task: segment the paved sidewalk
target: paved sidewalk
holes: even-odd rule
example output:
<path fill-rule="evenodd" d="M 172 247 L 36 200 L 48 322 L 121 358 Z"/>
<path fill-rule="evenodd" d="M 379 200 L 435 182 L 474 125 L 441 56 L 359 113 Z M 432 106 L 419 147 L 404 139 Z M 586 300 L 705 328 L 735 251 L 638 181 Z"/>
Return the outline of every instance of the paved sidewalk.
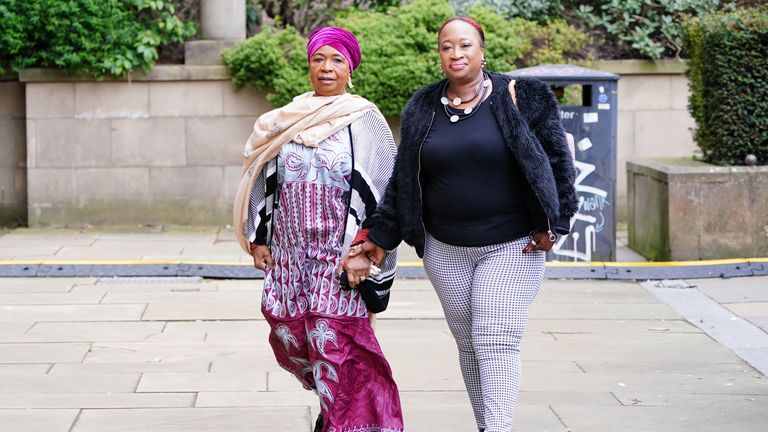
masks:
<path fill-rule="evenodd" d="M 309 432 L 318 407 L 315 398 L 276 365 L 266 341 L 267 327 L 259 313 L 260 281 L 203 280 L 196 278 L 0 278 L 0 432 L 166 432 L 253 431 Z M 768 277 L 679 281 L 678 285 L 634 282 L 547 280 L 534 306 L 522 351 L 524 372 L 515 432 L 611 432 L 764 431 L 768 410 L 768 380 L 725 345 L 705 333 L 714 331 L 708 316 L 691 323 L 657 297 L 665 293 L 707 296 L 736 322 L 756 328 L 768 326 Z M 376 329 L 401 389 L 407 432 L 473 432 L 472 412 L 463 389 L 454 344 L 433 291 L 425 280 L 398 280 L 389 310 L 381 316 Z M 209 230 L 159 233 L 148 231 L 140 234 L 71 230 L 0 233 L 0 260 L 47 259 L 190 259 L 236 261 L 243 259 L 225 231 Z M 768 357 L 768 335 L 763 330 L 747 342 L 735 337 L 740 350 Z M 726 336 L 736 330 L 723 326 Z"/>

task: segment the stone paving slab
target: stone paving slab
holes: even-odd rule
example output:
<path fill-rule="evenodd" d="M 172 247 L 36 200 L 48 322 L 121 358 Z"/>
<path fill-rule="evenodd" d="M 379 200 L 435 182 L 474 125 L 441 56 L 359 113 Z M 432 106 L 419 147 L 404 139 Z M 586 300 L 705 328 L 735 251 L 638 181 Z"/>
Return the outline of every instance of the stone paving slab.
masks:
<path fill-rule="evenodd" d="M 63 248 L 55 253 L 55 259 L 60 260 L 76 260 L 89 255 L 94 257 L 98 257 L 98 260 L 139 260 L 149 253 L 156 254 L 160 253 L 180 255 L 182 247 L 171 244 L 153 244 L 151 245 L 123 245 L 112 247 L 74 246 L 67 246 Z"/>
<path fill-rule="evenodd" d="M 71 427 L 79 413 L 79 409 L 28 409 L 0 409 L 0 422 L 3 432 L 69 432 Z"/>
<path fill-rule="evenodd" d="M 752 375 L 741 375 L 717 376 L 694 374 L 616 374 L 586 373 L 578 374 L 544 373 L 534 370 L 527 370 L 522 378 L 521 389 L 560 392 L 576 391 L 588 388 L 593 391 L 609 392 L 620 391 L 648 392 L 655 391 L 662 393 L 679 392 L 683 389 L 687 392 L 703 395 L 712 394 L 768 394 L 768 380 Z"/>
<path fill-rule="evenodd" d="M 537 316 L 532 316 L 529 320 L 526 331 L 529 335 L 533 333 L 548 333 L 555 339 L 560 335 L 583 334 L 613 335 L 614 336 L 633 337 L 637 334 L 656 333 L 700 333 L 699 329 L 684 320 L 676 319 L 647 319 L 625 320 L 611 320 L 610 325 L 606 325 L 606 320 L 588 319 L 571 320 L 559 319 L 542 319 Z"/>
<path fill-rule="evenodd" d="M 5 255 L 12 256 L 16 260 L 25 260 L 30 257 L 43 256 L 48 256 L 52 257 L 63 247 L 59 246 L 43 246 L 35 245 L 30 247 L 29 243 L 26 245 L 22 245 L 6 246 L 0 245 L 0 255 Z"/>
<path fill-rule="evenodd" d="M 181 243 L 198 244 L 213 244 L 217 241 L 219 228 L 204 228 L 198 231 L 189 231 L 183 230 L 174 232 L 152 233 L 105 233 L 98 235 L 97 243 L 119 243 L 124 241 L 133 242 L 142 242 L 155 244 L 158 243 L 168 243 L 177 244 Z"/>
<path fill-rule="evenodd" d="M 721 304 L 728 303 L 768 302 L 768 284 L 764 278 L 740 278 L 738 279 L 698 279 L 688 280 L 691 284 L 695 285 L 697 289 Z"/>
<path fill-rule="evenodd" d="M 596 416 L 594 410 L 589 407 L 556 406 L 552 407 L 570 431 L 577 432 L 643 432 L 665 430 L 680 432 L 722 431 L 761 432 L 765 431 L 764 422 L 768 409 L 751 405 L 740 404 L 735 407 L 722 405 L 716 409 L 704 409 L 692 407 L 601 407 L 600 414 Z"/>
<path fill-rule="evenodd" d="M 96 292 L 88 293 L 65 293 L 61 294 L 43 293 L 0 293 L 0 305 L 40 305 L 45 304 L 60 305 L 71 304 L 75 305 L 94 304 L 99 304 L 103 296 Z"/>
<path fill-rule="evenodd" d="M 18 322 L 7 322 L 0 321 L 0 341 L 3 341 L 4 338 L 11 338 L 16 337 L 23 334 L 33 326 L 35 325 L 35 321 L 29 322 L 20 321 Z"/>
<path fill-rule="evenodd" d="M 46 374 L 52 368 L 51 364 L 39 363 L 41 364 L 0 364 L 0 375 L 32 374 Z"/>
<path fill-rule="evenodd" d="M 768 323 L 768 302 L 751 302 L 749 303 L 730 303 L 725 305 L 725 307 L 736 315 L 746 319 L 765 330 L 767 328 L 766 323 Z"/>
<path fill-rule="evenodd" d="M 155 303 L 149 304 L 146 311 L 143 316 L 143 320 L 162 321 L 197 320 L 244 320 L 263 319 L 260 310 L 260 303 L 255 299 L 249 303 L 199 303 L 185 304 Z"/>
<path fill-rule="evenodd" d="M 187 292 L 176 292 L 166 293 L 139 293 L 123 292 L 119 293 L 109 292 L 103 297 L 102 304 L 127 304 L 146 303 L 159 304 L 163 303 L 180 304 L 199 304 L 197 303 L 210 304 L 247 303 L 252 304 L 260 299 L 255 292 L 229 292 L 213 291 L 204 293 L 191 291 Z M 2 296 L 0 296 L 0 302 L 2 302 Z"/>
<path fill-rule="evenodd" d="M 614 304 L 608 305 L 589 303 L 551 303 L 539 302 L 534 304 L 531 310 L 531 316 L 537 319 L 571 319 L 575 320 L 584 319 L 618 320 L 637 319 L 644 319 L 650 317 L 657 319 L 677 319 L 678 315 L 667 306 L 659 303 L 627 304 Z"/>
<path fill-rule="evenodd" d="M 160 294 L 163 293 L 186 292 L 213 292 L 218 290 L 217 284 L 143 284 L 123 285 L 101 284 L 95 285 L 76 285 L 71 289 L 72 293 L 98 293 L 102 295 L 107 294 L 138 294 L 145 293 L 149 294 L 154 293 Z"/>
<path fill-rule="evenodd" d="M 167 372 L 172 373 L 202 373 L 210 370 L 211 362 L 207 361 L 187 362 L 176 362 L 144 361 L 146 362 L 122 363 L 118 362 L 110 363 L 57 363 L 50 369 L 49 374 L 132 374 Z"/>
<path fill-rule="evenodd" d="M 0 247 L 17 247 L 15 246 L 27 247 L 31 245 L 39 245 L 45 247 L 53 247 L 59 245 L 88 246 L 93 245 L 98 238 L 98 235 L 59 234 L 53 231 L 45 230 L 48 232 L 34 235 L 30 234 L 18 234 L 17 231 L 0 236 Z"/>
<path fill-rule="evenodd" d="M 667 361 L 651 358 L 627 360 L 623 361 L 616 359 L 605 360 L 597 359 L 576 361 L 577 366 L 586 373 L 598 373 L 619 375 L 628 373 L 633 374 L 657 374 L 661 375 L 686 373 L 691 374 L 707 374 L 724 376 L 748 374 L 760 374 L 756 370 L 739 359 L 731 357 L 731 363 L 720 363 L 701 358 L 694 361 Z"/>
<path fill-rule="evenodd" d="M 51 292 L 65 293 L 70 291 L 75 284 L 92 284 L 97 280 L 93 278 L 2 278 L 0 281 L 0 293 L 53 293 Z"/>
<path fill-rule="evenodd" d="M 212 362 L 224 360 L 244 360 L 251 359 L 268 364 L 274 363 L 274 355 L 262 344 L 257 345 L 255 340 L 250 340 L 251 344 L 246 345 L 196 343 L 192 342 L 172 343 L 93 343 L 83 362 L 92 363 L 161 362 L 194 362 L 207 361 Z M 243 340 L 249 340 L 244 334 Z"/>
<path fill-rule="evenodd" d="M 573 280 L 566 284 L 544 284 L 537 297 L 538 303 L 576 303 L 609 304 L 617 303 L 626 304 L 633 304 L 640 303 L 651 304 L 656 303 L 655 297 L 646 291 L 637 290 L 635 282 L 624 282 L 618 281 L 614 284 L 608 285 L 598 285 L 595 281 Z"/>
<path fill-rule="evenodd" d="M 312 392 L 301 389 L 297 391 L 290 391 L 282 392 L 278 391 L 246 392 L 231 391 L 223 392 L 217 392 L 203 391 L 199 392 L 195 404 L 196 407 L 241 407 L 264 406 L 304 406 L 309 407 L 318 404 L 318 397 Z"/>
<path fill-rule="evenodd" d="M 531 383 L 532 389 L 522 389 L 518 397 L 518 403 L 522 405 L 541 406 L 547 406 L 552 404 L 594 406 L 613 406 L 620 405 L 620 401 L 615 396 L 614 392 L 580 389 L 566 392 L 558 391 L 539 390 L 535 388 L 535 383 Z M 523 368 L 524 371 L 532 370 Z"/>
<path fill-rule="evenodd" d="M 0 306 L 0 321 L 123 321 L 140 319 L 145 309 L 145 305 L 19 305 L 17 306 Z"/>
<path fill-rule="evenodd" d="M 617 391 L 612 393 L 616 399 L 620 401 L 622 405 L 631 406 L 659 406 L 672 407 L 676 406 L 693 407 L 707 407 L 717 409 L 722 409 L 723 405 L 741 405 L 752 406 L 758 409 L 761 407 L 768 407 L 768 394 L 763 393 L 757 394 L 708 394 L 706 398 L 698 394 L 678 393 L 650 393 Z"/>
<path fill-rule="evenodd" d="M 130 393 L 134 392 L 139 381 L 140 374 L 81 375 L 71 374 L 40 375 L 36 374 L 19 374 L 11 376 L 3 376 L 3 383 L 0 387 L 0 394 L 37 394 L 54 393 L 58 394 L 67 393 L 71 394 L 88 393 Z"/>
<path fill-rule="evenodd" d="M 242 372 L 234 373 L 143 373 L 136 392 L 168 392 L 231 391 L 267 391 L 267 377 L 265 373 L 257 372 L 248 373 Z"/>
<path fill-rule="evenodd" d="M 45 363 L 68 362 L 77 362 L 82 361 L 90 349 L 90 345 L 77 343 L 59 343 L 55 344 L 47 343 L 0 343 L 0 363 Z"/>
<path fill-rule="evenodd" d="M 23 336 L 17 337 L 17 341 L 34 342 L 94 342 L 98 341 L 111 342 L 135 342 L 145 340 L 151 336 L 162 332 L 166 323 L 126 321 L 118 322 L 111 322 L 95 321 L 93 322 L 39 322 L 32 326 Z"/>
<path fill-rule="evenodd" d="M 725 362 L 732 361 L 734 354 L 728 349 L 711 340 L 708 336 L 700 334 L 690 334 L 683 338 L 673 339 L 658 339 L 653 343 L 640 343 L 614 344 L 609 338 L 602 342 L 594 341 L 587 344 L 576 342 L 571 343 L 557 342 L 540 342 L 530 339 L 524 339 L 521 348 L 526 354 L 526 358 L 533 360 L 548 360 L 552 358 L 568 358 L 578 361 L 589 360 L 597 358 L 608 358 L 619 361 L 635 361 L 640 360 L 666 362 L 695 362 L 703 358 L 713 362 Z"/>
<path fill-rule="evenodd" d="M 210 432 L 214 431 L 243 432 L 307 431 L 310 420 L 309 411 L 306 407 L 253 407 L 249 408 L 164 408 L 142 409 L 113 409 L 83 410 L 71 432 L 149 432 Z"/>
<path fill-rule="evenodd" d="M 75 409 L 88 408 L 154 408 L 193 407 L 196 397 L 196 393 L 112 393 L 104 392 L 85 394 L 75 394 L 69 392 L 64 394 L 14 394 L 10 395 L 0 394 L 0 409 L 20 408 L 33 409 L 48 409 L 71 408 Z"/>

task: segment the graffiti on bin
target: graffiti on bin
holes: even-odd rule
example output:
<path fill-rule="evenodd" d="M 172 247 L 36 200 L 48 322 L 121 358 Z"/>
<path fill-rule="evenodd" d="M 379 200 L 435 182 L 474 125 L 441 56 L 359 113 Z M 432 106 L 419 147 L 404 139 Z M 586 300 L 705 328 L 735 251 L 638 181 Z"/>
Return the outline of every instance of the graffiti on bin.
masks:
<path fill-rule="evenodd" d="M 596 251 L 597 234 L 605 228 L 605 217 L 603 213 L 605 206 L 609 204 L 607 191 L 598 187 L 586 184 L 590 176 L 596 169 L 595 165 L 574 159 L 574 164 L 577 171 L 575 182 L 575 189 L 579 197 L 579 205 L 577 211 L 570 220 L 570 235 L 559 237 L 552 250 L 552 254 L 560 258 L 564 258 L 576 261 L 591 261 L 592 253 Z M 582 153 L 588 150 L 593 146 L 588 138 L 584 138 L 575 145 Z"/>

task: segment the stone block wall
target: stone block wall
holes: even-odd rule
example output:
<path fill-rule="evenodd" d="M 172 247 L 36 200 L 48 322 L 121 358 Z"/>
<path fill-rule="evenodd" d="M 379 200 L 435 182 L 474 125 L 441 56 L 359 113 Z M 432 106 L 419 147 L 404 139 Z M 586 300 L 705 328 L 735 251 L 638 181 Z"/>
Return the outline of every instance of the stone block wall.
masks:
<path fill-rule="evenodd" d="M 692 161 L 688 159 L 654 159 L 628 162 L 630 212 L 628 225 L 629 247 L 652 260 L 688 260 L 761 257 L 768 256 L 768 166 L 752 167 L 722 167 Z"/>
<path fill-rule="evenodd" d="M 688 81 L 684 74 L 685 67 L 683 62 L 669 60 L 660 62 L 636 61 L 611 61 L 599 62 L 591 66 L 596 69 L 621 74 L 618 86 L 617 174 L 616 216 L 618 221 L 627 221 L 627 180 L 626 167 L 627 161 L 640 158 L 672 157 L 689 158 L 697 151 L 691 130 L 696 125 L 687 110 Z"/>
<path fill-rule="evenodd" d="M 242 168 L 242 147 L 257 116 L 271 108 L 264 97 L 247 89 L 235 91 L 224 67 L 165 66 L 156 68 L 151 74 L 131 81 L 83 81 L 59 76 L 51 72 L 31 70 L 21 77 L 26 79 L 29 219 L 29 226 L 128 224 L 231 224 L 231 205 Z"/>
<path fill-rule="evenodd" d="M 24 85 L 13 77 L 0 78 L 0 227 L 24 224 L 26 220 L 27 205 L 26 188 L 26 136 L 25 113 L 25 96 Z"/>

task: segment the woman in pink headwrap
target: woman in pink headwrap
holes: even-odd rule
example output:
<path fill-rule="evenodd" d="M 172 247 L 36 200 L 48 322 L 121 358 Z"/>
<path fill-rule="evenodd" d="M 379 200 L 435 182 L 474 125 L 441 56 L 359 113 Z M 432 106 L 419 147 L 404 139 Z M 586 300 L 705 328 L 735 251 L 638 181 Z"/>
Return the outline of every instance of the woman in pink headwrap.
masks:
<path fill-rule="evenodd" d="M 307 45 L 310 80 L 314 91 L 297 96 L 291 103 L 262 115 L 257 121 L 245 147 L 245 170 L 236 195 L 234 216 L 237 235 L 243 248 L 253 256 L 254 266 L 265 272 L 262 311 L 271 330 L 269 340 L 279 365 L 294 374 L 306 389 L 317 392 L 321 411 L 314 430 L 324 432 L 377 432 L 402 431 L 403 424 L 398 391 L 389 366 L 374 334 L 368 315 L 386 308 L 395 269 L 396 255 L 390 252 L 378 268 L 363 256 L 340 267 L 341 261 L 351 246 L 362 223 L 377 206 L 392 172 L 396 149 L 390 129 L 376 106 L 362 97 L 345 93 L 353 72 L 361 60 L 360 48 L 353 34 L 339 27 L 325 27 L 311 33 Z"/>

